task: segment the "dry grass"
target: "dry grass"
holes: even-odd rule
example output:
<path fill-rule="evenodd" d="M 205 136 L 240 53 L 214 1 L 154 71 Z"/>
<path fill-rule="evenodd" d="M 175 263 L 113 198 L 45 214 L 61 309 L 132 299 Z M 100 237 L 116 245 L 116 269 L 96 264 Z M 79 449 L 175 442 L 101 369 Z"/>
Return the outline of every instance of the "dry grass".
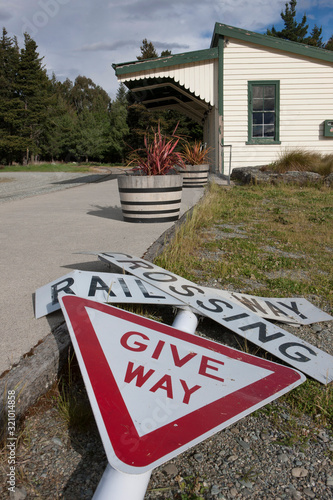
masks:
<path fill-rule="evenodd" d="M 278 160 L 269 165 L 269 169 L 279 173 L 284 173 L 288 171 L 308 171 L 317 173 L 321 175 L 326 176 L 333 172 L 333 154 L 328 154 L 324 155 L 316 152 L 299 149 L 288 150 L 288 149 L 280 153 Z"/>

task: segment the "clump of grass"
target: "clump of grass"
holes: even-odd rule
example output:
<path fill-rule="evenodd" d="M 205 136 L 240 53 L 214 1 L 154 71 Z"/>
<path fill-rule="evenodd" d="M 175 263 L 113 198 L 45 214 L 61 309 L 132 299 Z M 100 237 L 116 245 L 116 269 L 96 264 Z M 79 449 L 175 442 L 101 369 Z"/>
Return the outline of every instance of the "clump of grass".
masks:
<path fill-rule="evenodd" d="M 68 357 L 68 362 L 67 371 L 60 378 L 58 384 L 58 389 L 57 394 L 54 398 L 59 414 L 69 427 L 78 430 L 84 430 L 90 426 L 94 421 L 91 408 L 79 370 L 73 355 Z"/>
<path fill-rule="evenodd" d="M 288 171 L 306 171 L 318 173 L 325 176 L 333 172 L 333 155 L 331 154 L 323 155 L 316 152 L 299 149 L 293 149 L 291 150 L 286 150 L 280 153 L 279 157 L 276 161 L 269 165 L 269 169 L 279 173 L 284 173 Z"/>
<path fill-rule="evenodd" d="M 330 384 L 325 387 L 322 386 L 317 382 L 313 380 L 307 380 L 307 381 L 283 397 L 293 409 L 296 412 L 300 414 L 306 413 L 312 417 L 316 422 L 326 426 L 331 429 L 333 429 L 333 386 Z"/>
<path fill-rule="evenodd" d="M 327 155 L 323 155 L 321 159 L 321 171 L 317 173 L 321 173 L 321 175 L 328 175 L 333 172 L 333 154 L 329 154 Z"/>

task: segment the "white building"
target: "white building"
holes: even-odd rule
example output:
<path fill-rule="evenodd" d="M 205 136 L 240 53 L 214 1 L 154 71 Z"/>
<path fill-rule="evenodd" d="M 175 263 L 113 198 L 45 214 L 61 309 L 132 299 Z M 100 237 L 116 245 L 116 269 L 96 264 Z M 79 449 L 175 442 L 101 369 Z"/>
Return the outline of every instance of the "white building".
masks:
<path fill-rule="evenodd" d="M 119 80 L 124 83 L 148 109 L 177 109 L 204 125 L 204 140 L 213 148 L 212 171 L 227 174 L 229 169 L 230 147 L 232 145 L 232 168 L 238 167 L 264 165 L 276 160 L 280 152 L 288 148 L 300 148 L 325 153 L 333 153 L 333 52 L 216 23 L 210 49 L 145 60 L 112 65 Z"/>

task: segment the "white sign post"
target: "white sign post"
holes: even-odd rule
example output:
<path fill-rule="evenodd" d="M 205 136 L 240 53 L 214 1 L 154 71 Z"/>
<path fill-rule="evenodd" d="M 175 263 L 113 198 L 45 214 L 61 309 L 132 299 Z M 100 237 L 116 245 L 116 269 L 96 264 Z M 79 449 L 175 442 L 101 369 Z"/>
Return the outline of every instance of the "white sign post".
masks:
<path fill-rule="evenodd" d="M 197 285 L 149 262 L 131 255 L 107 252 L 109 253 L 97 254 L 101 260 L 112 263 L 124 271 L 136 276 L 182 301 L 199 313 L 212 319 L 257 345 L 299 370 L 324 384 L 330 383 L 333 379 L 333 357 L 321 350 L 260 317 L 248 308 L 244 309 L 240 304 L 221 297 L 213 291 Z"/>
<path fill-rule="evenodd" d="M 223 345 L 140 316 L 100 303 L 71 295 L 62 295 L 60 301 L 109 463 L 114 470 L 108 468 L 96 498 L 115 498 L 123 500 L 143 498 L 142 491 L 147 486 L 151 470 L 235 422 L 302 383 L 305 379 L 304 375 L 290 368 L 230 348 Z M 183 310 L 176 322 L 177 326 L 193 331 L 197 320 L 191 311 Z M 116 491 L 110 492 L 113 479 Z"/>

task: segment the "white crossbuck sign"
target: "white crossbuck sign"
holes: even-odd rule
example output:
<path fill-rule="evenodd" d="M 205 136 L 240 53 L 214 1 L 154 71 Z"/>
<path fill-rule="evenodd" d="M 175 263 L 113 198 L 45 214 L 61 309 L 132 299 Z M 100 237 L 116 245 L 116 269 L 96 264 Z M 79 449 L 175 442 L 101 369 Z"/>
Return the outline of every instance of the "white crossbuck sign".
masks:
<path fill-rule="evenodd" d="M 245 310 L 241 305 L 221 297 L 212 290 L 208 290 L 149 262 L 131 255 L 107 252 L 98 254 L 100 259 L 117 266 L 122 270 L 134 275 L 179 299 L 192 308 L 199 314 L 206 316 L 212 319 L 267 351 L 292 366 L 324 384 L 330 383 L 333 379 L 333 357 L 321 350 L 260 317 L 250 310 Z"/>
<path fill-rule="evenodd" d="M 140 258 L 125 254 L 108 252 L 97 254 L 100 259 L 120 268 L 122 274 L 74 271 L 38 289 L 35 298 L 35 311 L 36 319 L 60 308 L 58 296 L 63 293 L 87 298 L 98 302 L 117 303 L 138 303 L 172 305 L 177 307 L 188 306 L 197 314 L 209 317 L 234 332 L 254 343 L 292 366 L 325 384 L 333 381 L 333 357 L 286 331 L 271 323 L 267 319 L 293 324 L 309 324 L 320 321 L 328 321 L 333 319 L 330 315 L 320 310 L 303 298 L 263 298 L 200 286 Z"/>

